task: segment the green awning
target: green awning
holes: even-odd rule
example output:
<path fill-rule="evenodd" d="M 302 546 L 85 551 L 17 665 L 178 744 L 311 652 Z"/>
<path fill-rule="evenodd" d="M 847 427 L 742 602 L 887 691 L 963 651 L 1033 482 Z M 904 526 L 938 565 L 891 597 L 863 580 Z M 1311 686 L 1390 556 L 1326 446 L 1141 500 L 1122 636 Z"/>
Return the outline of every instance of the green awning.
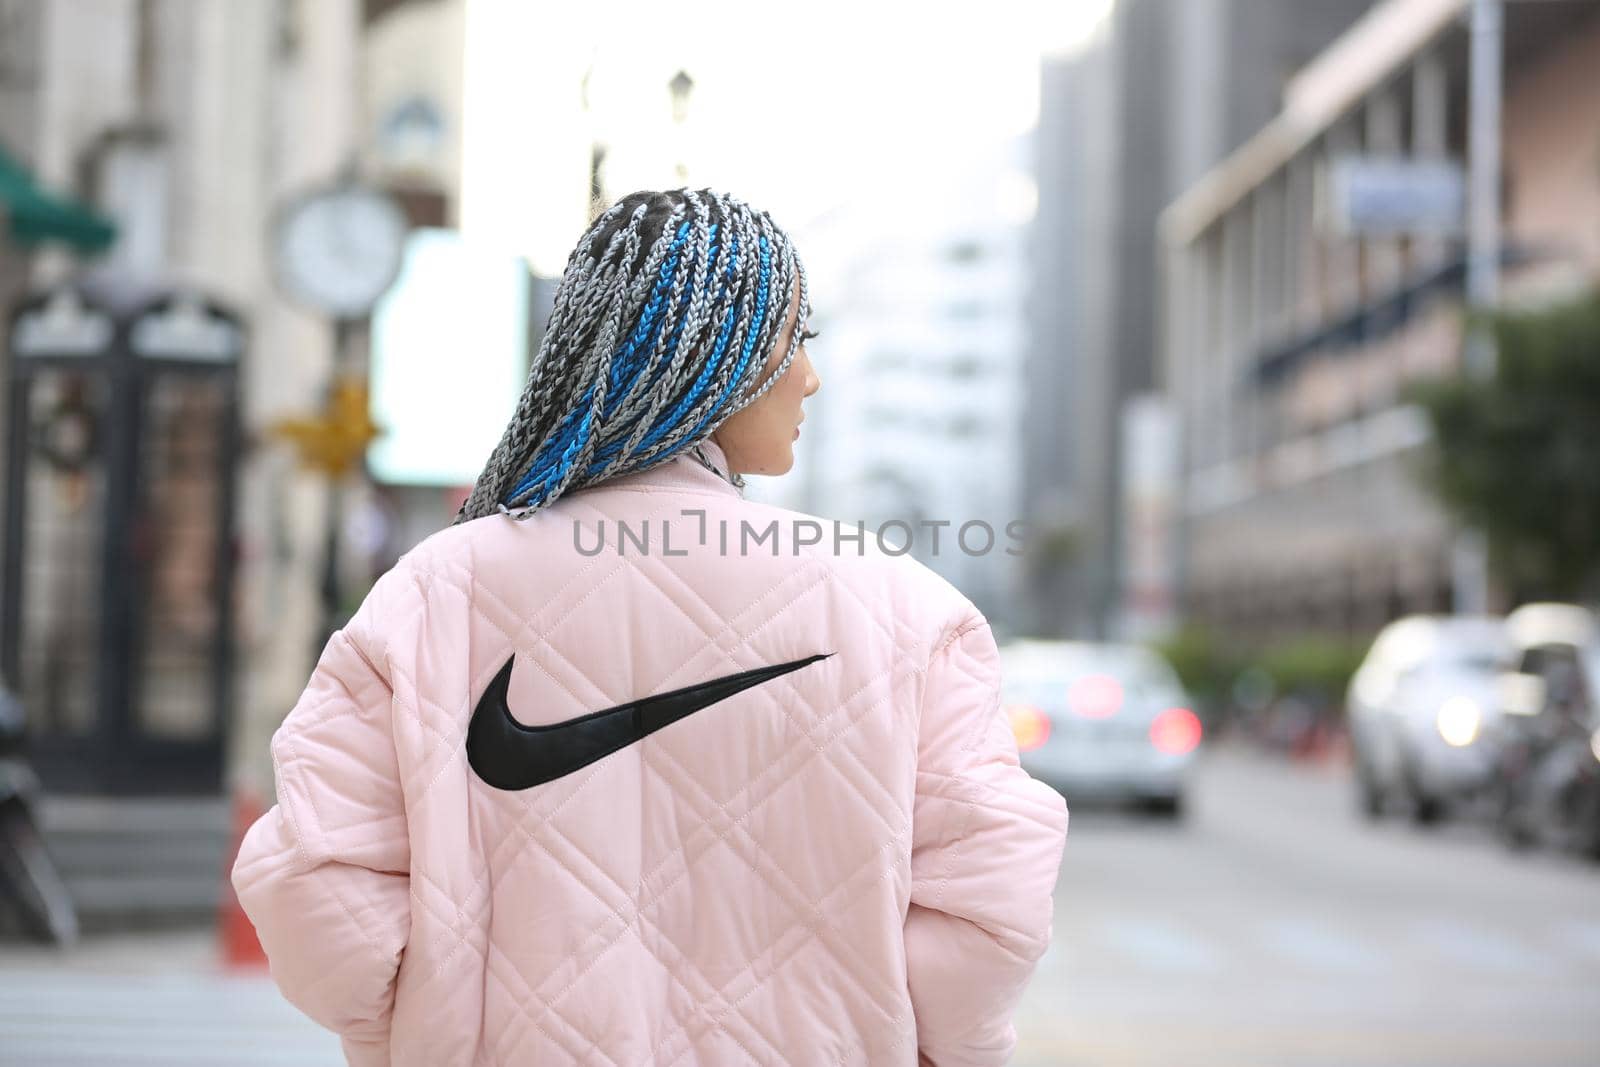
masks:
<path fill-rule="evenodd" d="M 62 241 L 83 252 L 98 252 L 112 244 L 116 234 L 114 225 L 88 207 L 72 199 L 45 191 L 0 145 L 0 225 L 3 235 L 20 244 L 31 244 L 51 240 Z"/>

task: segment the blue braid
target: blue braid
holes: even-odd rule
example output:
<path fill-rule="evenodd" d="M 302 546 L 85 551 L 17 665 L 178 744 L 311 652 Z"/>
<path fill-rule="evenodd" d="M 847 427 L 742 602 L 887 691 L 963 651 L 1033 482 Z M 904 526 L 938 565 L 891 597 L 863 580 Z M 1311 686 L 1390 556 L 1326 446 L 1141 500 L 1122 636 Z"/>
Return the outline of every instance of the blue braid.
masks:
<path fill-rule="evenodd" d="M 561 454 L 554 473 L 550 481 L 559 482 L 563 480 L 570 469 L 580 448 L 588 439 L 591 432 L 594 414 L 591 404 L 593 389 L 592 385 L 585 393 L 580 403 L 583 414 L 577 433 Z"/>
<path fill-rule="evenodd" d="M 743 374 L 763 324 L 768 297 L 770 272 L 770 251 L 767 238 L 763 235 L 759 238 L 760 254 L 759 280 L 755 318 L 746 338 L 734 373 L 730 379 L 728 390 L 717 397 L 711 408 L 695 425 L 685 439 L 692 441 L 706 422 L 710 420 L 728 399 L 730 394 L 739 390 Z"/>
<path fill-rule="evenodd" d="M 610 369 L 608 395 L 603 405 L 602 418 L 609 417 L 637 383 L 638 373 L 645 364 L 638 354 L 653 349 L 663 302 L 672 285 L 682 248 L 690 231 L 690 223 L 680 224 L 669 254 L 661 266 L 651 300 L 642 313 L 639 324 L 613 356 Z M 510 494 L 512 499 L 562 480 L 592 428 L 592 402 L 594 389 L 592 385 L 584 394 L 577 407 L 568 413 L 556 431 L 536 453 L 529 469 Z"/>
<path fill-rule="evenodd" d="M 645 364 L 644 355 L 653 350 L 663 304 L 674 280 L 682 249 L 691 228 L 689 222 L 683 222 L 680 227 L 671 246 L 671 251 L 661 266 L 651 299 L 642 314 L 637 328 L 612 358 L 610 376 L 610 392 L 604 404 L 604 415 L 609 417 L 626 398 L 637 382 L 637 375 Z M 680 303 L 680 312 L 692 294 L 690 287 L 686 287 Z"/>
<path fill-rule="evenodd" d="M 713 351 L 685 397 L 654 426 L 641 444 L 641 449 L 648 448 L 678 425 L 686 413 L 698 401 L 721 362 L 739 310 L 736 305 L 728 307 Z M 740 250 L 736 236 L 730 243 L 730 257 L 719 300 L 736 272 Z M 759 322 L 764 302 L 766 267 L 763 257 L 761 290 L 757 302 L 757 321 Z M 739 371 L 736 370 L 734 380 L 737 384 Z M 761 243 L 765 247 L 765 237 Z"/>
<path fill-rule="evenodd" d="M 669 339 L 668 348 L 664 358 L 655 366 L 649 385 L 652 389 L 655 386 L 675 356 L 677 344 L 686 320 L 683 313 L 689 302 L 692 292 L 692 286 L 686 286 L 683 303 L 680 307 L 680 315 L 673 334 Z M 719 226 L 711 223 L 708 227 L 708 275 L 715 267 L 718 253 L 721 249 L 718 238 Z M 718 293 L 718 303 L 725 296 L 728 285 L 726 277 Z M 737 238 L 733 243 L 736 251 L 737 245 Z"/>
<path fill-rule="evenodd" d="M 678 317 L 660 360 L 656 362 L 647 387 L 653 389 L 676 357 L 678 343 L 687 320 L 686 311 L 694 295 L 692 280 L 685 288 L 679 303 Z M 632 416 L 626 424 L 618 428 L 616 438 L 597 452 L 595 461 L 589 469 L 589 474 L 598 473 L 627 443 L 644 413 L 640 412 Z M 719 226 L 711 223 L 708 227 L 709 242 L 707 262 L 714 265 L 720 248 L 718 241 Z M 726 279 L 719 292 L 718 301 L 726 294 L 727 284 Z"/>
<path fill-rule="evenodd" d="M 528 469 L 513 491 L 513 496 L 522 493 L 530 486 L 544 479 L 540 477 L 553 463 L 553 455 L 563 449 L 566 443 L 575 431 L 582 414 L 581 407 L 575 407 L 564 415 L 562 421 L 537 451 Z"/>
<path fill-rule="evenodd" d="M 587 437 L 592 419 L 592 402 L 595 385 L 590 385 L 575 407 L 567 413 L 557 430 L 538 451 L 528 471 L 511 492 L 510 498 L 513 502 L 524 494 L 558 480 L 571 465 L 571 460 L 577 449 Z"/>

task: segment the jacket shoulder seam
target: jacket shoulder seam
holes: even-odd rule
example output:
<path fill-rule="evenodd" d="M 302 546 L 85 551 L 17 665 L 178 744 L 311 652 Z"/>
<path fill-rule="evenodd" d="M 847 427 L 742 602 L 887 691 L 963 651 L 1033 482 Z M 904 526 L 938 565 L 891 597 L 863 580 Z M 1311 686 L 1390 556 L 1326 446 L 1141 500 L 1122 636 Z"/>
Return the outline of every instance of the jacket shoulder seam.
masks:
<path fill-rule="evenodd" d="M 930 657 L 930 662 L 946 652 L 952 645 L 963 637 L 983 627 L 987 622 L 981 618 L 974 618 L 957 627 L 938 647 Z"/>

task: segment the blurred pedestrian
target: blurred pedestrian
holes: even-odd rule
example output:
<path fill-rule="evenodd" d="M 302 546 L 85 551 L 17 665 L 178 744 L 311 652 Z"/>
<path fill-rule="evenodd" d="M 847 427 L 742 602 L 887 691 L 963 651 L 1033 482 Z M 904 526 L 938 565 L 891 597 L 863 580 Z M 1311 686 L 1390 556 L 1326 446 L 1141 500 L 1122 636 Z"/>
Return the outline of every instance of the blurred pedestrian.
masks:
<path fill-rule="evenodd" d="M 352 621 L 330 640 L 305 692 L 273 739 L 279 803 L 246 838 L 232 878 L 287 998 L 340 1036 L 352 1064 L 653 1063 L 1002 1064 L 1015 1044 L 1009 1017 L 1049 937 L 1054 886 L 1067 822 L 1062 798 L 1025 776 L 998 702 L 998 657 L 988 623 L 967 599 L 910 557 L 886 555 L 858 532 L 743 499 L 742 474 L 789 471 L 806 400 L 821 385 L 806 352 L 810 311 L 804 268 L 789 240 L 768 215 L 722 193 L 679 190 L 627 196 L 591 225 L 568 261 L 541 349 L 514 417 L 452 527 L 423 542 L 380 579 Z"/>

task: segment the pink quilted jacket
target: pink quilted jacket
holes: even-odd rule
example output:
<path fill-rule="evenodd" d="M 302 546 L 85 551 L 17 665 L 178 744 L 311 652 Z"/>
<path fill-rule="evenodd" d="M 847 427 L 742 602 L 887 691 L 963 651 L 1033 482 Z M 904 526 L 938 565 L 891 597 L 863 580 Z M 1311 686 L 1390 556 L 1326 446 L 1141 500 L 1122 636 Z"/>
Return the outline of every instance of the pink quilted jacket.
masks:
<path fill-rule="evenodd" d="M 748 501 L 715 473 L 686 456 L 569 496 L 524 522 L 497 515 L 448 529 L 425 541 L 379 581 L 354 619 L 332 641 L 272 744 L 279 803 L 248 832 L 231 877 L 287 999 L 340 1036 L 354 1065 L 1002 1064 L 1016 1041 L 1009 1018 L 1048 939 L 1067 814 L 1061 797 L 1022 772 L 998 699 L 998 656 L 988 625 L 971 603 L 917 562 L 880 553 L 868 535 Z"/>

